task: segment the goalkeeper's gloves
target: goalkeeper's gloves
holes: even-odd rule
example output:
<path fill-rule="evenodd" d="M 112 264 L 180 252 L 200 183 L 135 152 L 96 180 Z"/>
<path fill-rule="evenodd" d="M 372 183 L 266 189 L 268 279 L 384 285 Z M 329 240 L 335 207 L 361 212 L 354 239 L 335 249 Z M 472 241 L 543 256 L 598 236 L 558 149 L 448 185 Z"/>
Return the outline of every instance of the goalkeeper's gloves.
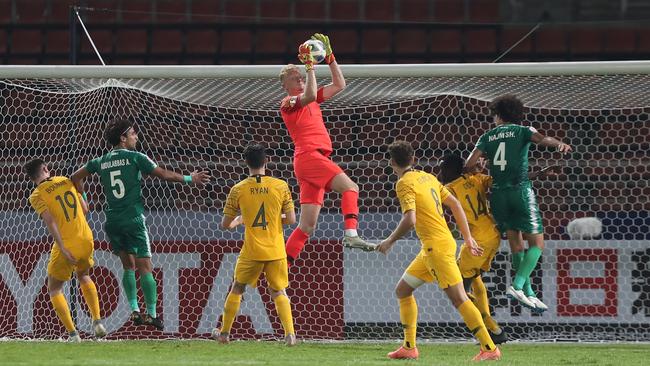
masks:
<path fill-rule="evenodd" d="M 307 71 L 312 71 L 315 63 L 315 61 L 311 53 L 311 46 L 305 43 L 304 43 L 299 46 L 298 52 L 299 50 L 298 57 L 299 61 L 305 65 L 306 72 Z"/>
<path fill-rule="evenodd" d="M 335 61 L 336 61 L 335 57 L 333 53 L 330 41 L 328 36 L 325 35 L 320 33 L 315 33 L 311 38 L 311 39 L 321 41 L 325 47 L 326 54 L 325 61 L 328 65 Z"/>

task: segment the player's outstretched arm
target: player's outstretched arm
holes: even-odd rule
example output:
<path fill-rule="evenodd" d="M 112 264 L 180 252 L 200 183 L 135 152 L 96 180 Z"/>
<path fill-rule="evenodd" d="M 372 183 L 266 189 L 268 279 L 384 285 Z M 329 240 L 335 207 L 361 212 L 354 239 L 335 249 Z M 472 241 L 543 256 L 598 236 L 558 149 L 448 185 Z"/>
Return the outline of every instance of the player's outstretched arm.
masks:
<path fill-rule="evenodd" d="M 571 146 L 551 137 L 545 136 L 538 132 L 534 132 L 531 137 L 531 141 L 537 144 L 548 147 L 555 148 L 561 153 L 564 154 L 574 151 Z"/>
<path fill-rule="evenodd" d="M 560 174 L 562 171 L 561 167 L 558 165 L 552 165 L 554 166 L 549 166 L 535 172 L 529 172 L 528 177 L 530 179 L 535 179 L 541 177 L 545 177 L 547 176 Z"/>
<path fill-rule="evenodd" d="M 209 181 L 211 177 L 207 172 L 201 171 L 194 171 L 189 175 L 183 175 L 164 169 L 160 167 L 157 167 L 152 170 L 150 174 L 164 180 L 172 182 L 183 182 L 193 184 L 198 186 L 202 186 Z"/>
<path fill-rule="evenodd" d="M 415 225 L 416 221 L 416 217 L 415 210 L 410 210 L 404 213 L 398 225 L 392 233 L 384 240 L 378 245 L 376 250 L 383 254 L 387 254 L 390 249 L 391 249 L 395 242 L 408 233 Z"/>
<path fill-rule="evenodd" d="M 41 213 L 41 218 L 45 223 L 47 227 L 49 232 L 53 237 L 61 252 L 70 264 L 74 265 L 78 262 L 71 253 L 65 246 L 59 230 L 54 218 L 47 209 Z"/>
<path fill-rule="evenodd" d="M 474 148 L 474 149 L 465 163 L 464 170 L 466 172 L 472 172 L 475 170 L 476 166 L 479 162 L 480 159 L 483 155 L 483 151 L 477 148 Z"/>
<path fill-rule="evenodd" d="M 329 99 L 343 90 L 346 86 L 346 82 L 342 72 L 334 56 L 330 40 L 328 36 L 320 33 L 316 33 L 310 38 L 320 41 L 324 44 L 326 53 L 325 61 L 329 66 L 332 79 L 332 83 L 326 85 L 323 89 L 323 99 L 325 100 Z"/>
<path fill-rule="evenodd" d="M 482 254 L 483 250 L 475 241 L 472 236 L 469 228 L 466 216 L 463 209 L 461 205 L 456 198 L 452 195 L 448 195 L 446 199 L 442 203 L 447 207 L 451 209 L 457 226 L 461 232 L 461 233 L 466 244 L 470 249 L 471 254 L 477 256 Z"/>

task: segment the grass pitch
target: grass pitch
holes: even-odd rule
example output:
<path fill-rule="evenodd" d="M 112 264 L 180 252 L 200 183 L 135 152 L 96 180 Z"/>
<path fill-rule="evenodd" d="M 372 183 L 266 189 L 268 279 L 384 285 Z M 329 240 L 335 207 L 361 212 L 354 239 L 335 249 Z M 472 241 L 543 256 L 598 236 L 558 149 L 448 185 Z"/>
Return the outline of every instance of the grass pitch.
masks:
<path fill-rule="evenodd" d="M 387 359 L 385 355 L 397 347 L 400 342 L 390 343 L 302 343 L 290 349 L 279 342 L 236 341 L 228 345 L 221 345 L 211 341 L 118 341 L 98 342 L 88 341 L 78 344 L 49 341 L 0 341 L 0 360 L 2 365 L 138 365 L 284 365 L 434 365 L 471 365 L 470 359 L 478 352 L 478 346 L 471 344 L 419 344 L 420 359 L 416 361 L 399 361 Z M 650 344 L 511 344 L 502 345 L 503 358 L 497 365 L 578 365 L 582 366 L 601 365 L 621 366 L 626 365 L 650 365 Z"/>

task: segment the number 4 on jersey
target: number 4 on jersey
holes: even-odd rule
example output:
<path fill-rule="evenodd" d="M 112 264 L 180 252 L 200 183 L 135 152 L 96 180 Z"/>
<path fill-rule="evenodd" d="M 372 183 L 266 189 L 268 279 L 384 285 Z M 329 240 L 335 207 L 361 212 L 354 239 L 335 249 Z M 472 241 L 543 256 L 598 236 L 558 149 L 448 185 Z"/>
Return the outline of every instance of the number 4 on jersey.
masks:
<path fill-rule="evenodd" d="M 263 231 L 267 229 L 267 223 L 265 215 L 265 209 L 264 204 L 263 202 L 255 217 L 253 222 L 252 227 L 262 227 Z"/>
<path fill-rule="evenodd" d="M 494 159 L 493 164 L 500 167 L 500 171 L 504 171 L 506 168 L 507 162 L 505 159 L 505 142 L 500 142 L 496 151 Z"/>

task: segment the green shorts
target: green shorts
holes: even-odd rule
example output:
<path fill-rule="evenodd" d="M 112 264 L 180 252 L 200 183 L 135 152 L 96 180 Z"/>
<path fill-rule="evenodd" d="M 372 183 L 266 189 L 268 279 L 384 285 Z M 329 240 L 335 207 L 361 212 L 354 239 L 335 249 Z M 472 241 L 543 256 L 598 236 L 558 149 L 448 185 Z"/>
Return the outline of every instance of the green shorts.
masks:
<path fill-rule="evenodd" d="M 519 187 L 504 189 L 493 190 L 491 195 L 490 202 L 492 213 L 500 232 L 504 232 L 508 230 L 513 230 L 531 234 L 539 234 L 543 233 L 542 217 L 540 213 L 532 187 L 531 183 L 522 183 Z"/>
<path fill-rule="evenodd" d="M 132 219 L 106 222 L 104 228 L 111 246 L 111 250 L 116 254 L 123 251 L 127 253 L 132 254 L 139 258 L 151 258 L 150 240 L 145 222 L 143 217 L 137 217 Z"/>

